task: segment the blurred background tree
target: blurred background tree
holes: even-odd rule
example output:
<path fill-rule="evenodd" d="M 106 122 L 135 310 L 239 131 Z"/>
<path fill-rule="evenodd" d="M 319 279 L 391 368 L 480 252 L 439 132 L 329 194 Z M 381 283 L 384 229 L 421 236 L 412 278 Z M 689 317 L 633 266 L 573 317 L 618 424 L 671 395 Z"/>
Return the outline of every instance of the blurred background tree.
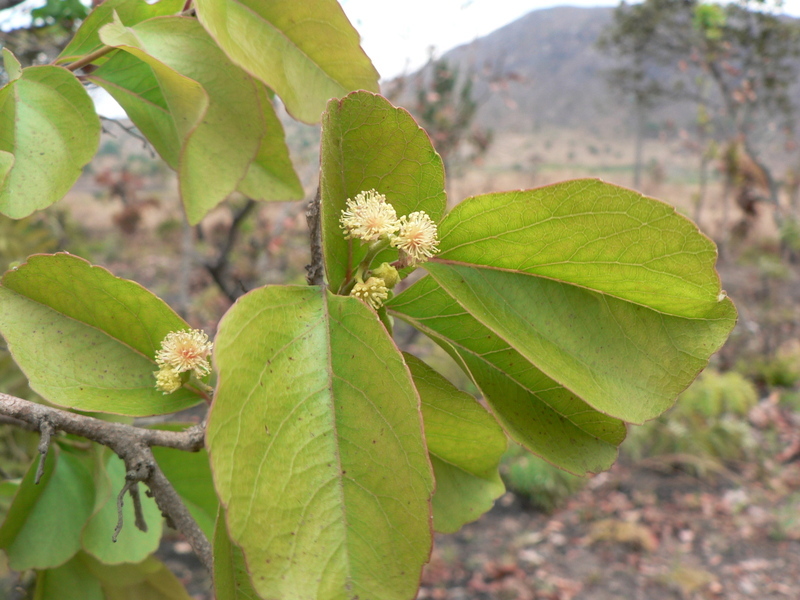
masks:
<path fill-rule="evenodd" d="M 66 45 L 89 12 L 90 8 L 79 0 L 48 0 L 44 6 L 32 9 L 25 6 L 23 0 L 0 0 L 0 27 L 5 31 L 1 32 L 0 44 L 13 52 L 23 66 L 48 63 L 54 59 Z"/>
<path fill-rule="evenodd" d="M 761 184 L 761 189 L 749 184 L 747 191 L 738 190 L 738 204 L 770 201 L 779 224 L 784 216 L 778 201 L 782 181 L 763 157 L 763 147 L 774 143 L 781 132 L 790 132 L 797 100 L 790 94 L 790 87 L 797 78 L 800 53 L 800 28 L 795 21 L 777 16 L 771 11 L 781 3 L 768 0 L 745 0 L 725 4 L 701 2 L 697 0 L 647 0 L 640 4 L 631 5 L 624 2 L 616 9 L 613 21 L 599 41 L 599 47 L 619 64 L 606 73 L 607 83 L 623 97 L 632 99 L 636 122 L 635 182 L 639 182 L 642 159 L 643 127 L 648 111 L 658 105 L 673 100 L 691 101 L 697 103 L 698 117 L 696 132 L 701 174 L 698 204 L 702 207 L 704 174 L 712 147 L 736 147 L 737 156 L 757 170 Z M 728 164 L 725 168 L 732 181 L 745 180 Z"/>

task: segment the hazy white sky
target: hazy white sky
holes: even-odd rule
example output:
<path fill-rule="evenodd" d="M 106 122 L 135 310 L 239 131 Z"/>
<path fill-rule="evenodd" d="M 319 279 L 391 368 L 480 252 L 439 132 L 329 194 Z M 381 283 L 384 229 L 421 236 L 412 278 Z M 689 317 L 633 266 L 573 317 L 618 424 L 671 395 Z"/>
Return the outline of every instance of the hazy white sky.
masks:
<path fill-rule="evenodd" d="M 362 45 L 383 78 L 392 78 L 405 70 L 414 71 L 427 61 L 430 47 L 435 46 L 436 54 L 440 55 L 450 49 L 485 35 L 511 22 L 533 10 L 561 5 L 580 6 L 617 6 L 618 0 L 404 0 L 398 2 L 387 0 L 339 0 L 349 18 L 362 37 Z M 800 17 L 800 0 L 784 0 L 784 12 Z"/>
<path fill-rule="evenodd" d="M 414 71 L 428 60 L 430 46 L 434 46 L 437 56 L 456 46 L 470 42 L 499 28 L 536 9 L 560 5 L 583 6 L 614 6 L 618 4 L 617 0 L 482 0 L 404 0 L 397 2 L 386 0 L 339 0 L 349 19 L 362 36 L 362 46 L 370 57 L 383 78 L 392 78 L 405 70 Z"/>
<path fill-rule="evenodd" d="M 427 61 L 432 46 L 437 56 L 456 46 L 470 42 L 511 22 L 533 10 L 561 5 L 580 6 L 616 6 L 620 0 L 382 0 L 339 0 L 350 20 L 362 36 L 362 45 L 384 79 L 389 79 L 406 71 L 413 72 Z M 800 17 L 800 0 L 784 0 L 784 13 Z M 45 0 L 29 0 L 24 4 L 28 7 L 43 5 Z M 25 10 L 21 7 L 10 13 Z"/>

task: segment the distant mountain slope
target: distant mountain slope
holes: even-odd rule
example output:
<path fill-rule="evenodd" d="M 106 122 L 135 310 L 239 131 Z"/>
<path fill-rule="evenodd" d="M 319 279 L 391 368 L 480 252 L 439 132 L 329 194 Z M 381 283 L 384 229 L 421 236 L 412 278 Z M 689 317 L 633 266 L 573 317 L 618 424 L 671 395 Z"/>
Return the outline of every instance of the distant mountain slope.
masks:
<path fill-rule="evenodd" d="M 541 129 L 577 129 L 592 135 L 629 135 L 632 131 L 631 104 L 610 91 L 603 74 L 613 66 L 613 61 L 597 49 L 596 43 L 603 30 L 612 22 L 614 9 L 610 7 L 585 8 L 563 6 L 533 11 L 514 22 L 486 36 L 447 52 L 443 56 L 451 65 L 458 66 L 460 74 L 475 73 L 475 97 L 481 104 L 476 119 L 476 124 L 498 131 L 532 132 Z M 697 106 L 689 101 L 661 107 L 650 115 L 651 122 L 662 124 L 668 119 L 680 128 L 691 125 L 696 117 Z M 400 105 L 413 106 L 412 90 L 400 97 Z M 800 98 L 800 81 L 795 85 L 796 97 Z M 423 78 L 429 67 L 421 71 Z M 416 75 L 409 78 L 413 85 Z"/>
<path fill-rule="evenodd" d="M 478 115 L 478 123 L 498 130 L 517 129 L 534 130 L 542 126 L 591 128 L 600 131 L 618 127 L 625 118 L 620 113 L 619 100 L 611 95 L 601 73 L 612 64 L 595 46 L 601 32 L 612 20 L 613 8 L 581 8 L 564 6 L 534 11 L 512 23 L 484 37 L 446 53 L 443 57 L 459 67 L 462 73 L 471 70 L 477 73 L 476 97 L 484 100 Z M 502 86 L 508 89 L 490 90 L 490 78 L 512 72 L 518 80 L 513 80 Z"/>

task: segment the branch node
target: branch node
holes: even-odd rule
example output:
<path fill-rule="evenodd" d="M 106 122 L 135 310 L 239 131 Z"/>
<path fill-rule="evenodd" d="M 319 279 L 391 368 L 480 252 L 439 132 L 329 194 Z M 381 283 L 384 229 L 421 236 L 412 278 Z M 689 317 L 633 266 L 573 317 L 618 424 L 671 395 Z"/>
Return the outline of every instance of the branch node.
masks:
<path fill-rule="evenodd" d="M 44 472 L 45 463 L 49 450 L 52 436 L 56 430 L 54 426 L 45 418 L 41 419 L 39 427 L 41 434 L 40 440 L 38 446 L 38 451 L 40 455 L 40 460 L 38 465 L 34 483 L 38 485 Z"/>
<path fill-rule="evenodd" d="M 138 461 L 133 466 L 125 475 L 126 482 L 118 495 L 117 502 L 118 522 L 111 540 L 116 543 L 118 536 L 122 529 L 123 525 L 123 516 L 124 496 L 126 492 L 130 493 L 133 503 L 136 527 L 143 532 L 147 532 L 147 525 L 144 518 L 138 486 L 139 482 L 148 480 L 155 469 L 155 465 L 147 461 Z"/>

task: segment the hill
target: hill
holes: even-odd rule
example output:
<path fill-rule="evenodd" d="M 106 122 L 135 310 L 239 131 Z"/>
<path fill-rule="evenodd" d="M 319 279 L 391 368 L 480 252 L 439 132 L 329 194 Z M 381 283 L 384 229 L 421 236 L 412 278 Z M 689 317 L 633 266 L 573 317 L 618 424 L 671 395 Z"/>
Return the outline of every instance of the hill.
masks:
<path fill-rule="evenodd" d="M 475 72 L 475 96 L 482 102 L 477 117 L 478 124 L 497 130 L 521 130 L 534 131 L 546 125 L 558 128 L 591 128 L 598 132 L 624 125 L 616 111 L 618 103 L 609 92 L 601 73 L 612 64 L 596 47 L 596 42 L 602 31 L 612 20 L 613 8 L 581 8 L 565 6 L 534 11 L 506 26 L 469 44 L 453 49 L 442 57 L 458 67 L 461 73 Z"/>

